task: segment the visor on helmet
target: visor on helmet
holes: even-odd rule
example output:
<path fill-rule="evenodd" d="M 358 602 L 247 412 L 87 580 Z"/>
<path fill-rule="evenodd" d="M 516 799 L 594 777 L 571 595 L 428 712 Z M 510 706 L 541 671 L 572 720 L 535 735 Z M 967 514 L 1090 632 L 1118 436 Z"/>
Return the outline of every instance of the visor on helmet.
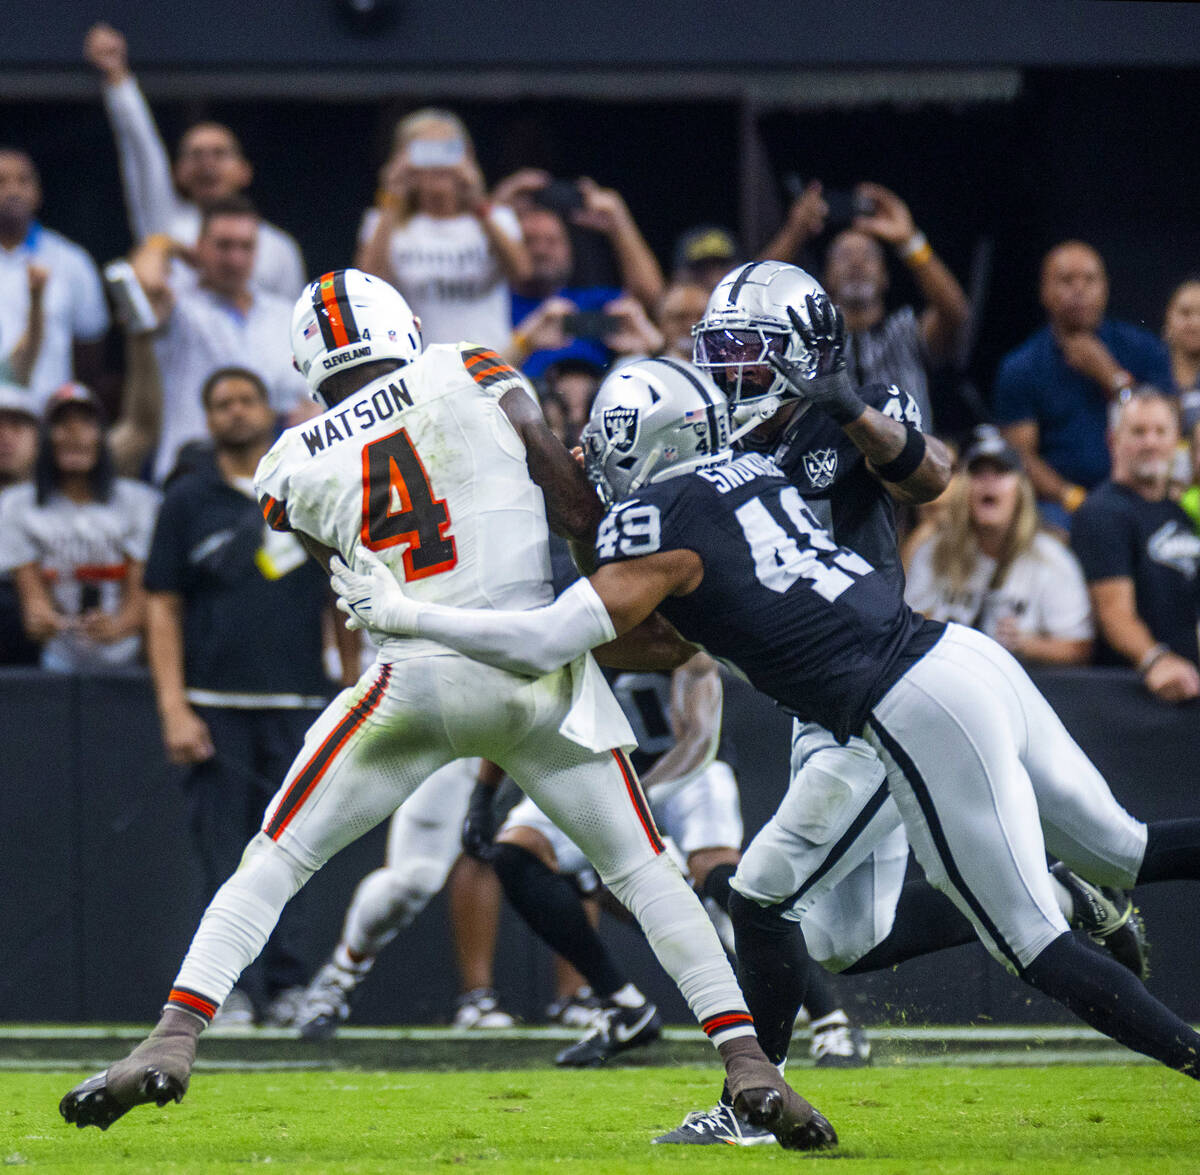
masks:
<path fill-rule="evenodd" d="M 784 358 L 790 336 L 785 333 L 771 333 L 758 328 L 746 329 L 706 329 L 697 331 L 694 348 L 694 359 L 697 364 L 707 369 L 736 366 L 759 365 L 766 364 L 768 355 L 775 354 Z"/>

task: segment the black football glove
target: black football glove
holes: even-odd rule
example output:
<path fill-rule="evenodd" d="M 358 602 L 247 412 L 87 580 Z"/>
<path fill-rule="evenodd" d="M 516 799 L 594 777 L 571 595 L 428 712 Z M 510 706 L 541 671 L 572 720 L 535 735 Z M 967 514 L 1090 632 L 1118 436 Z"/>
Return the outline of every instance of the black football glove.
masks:
<path fill-rule="evenodd" d="M 461 840 L 463 851 L 472 858 L 485 862 L 490 861 L 495 854 L 494 838 L 498 829 L 494 802 L 496 794 L 495 786 L 483 783 L 476 783 L 471 794 L 462 829 Z"/>
<path fill-rule="evenodd" d="M 816 296 L 807 295 L 808 323 L 791 305 L 787 309 L 792 326 L 804 347 L 817 356 L 816 369 L 812 378 L 805 376 L 799 365 L 781 356 L 769 355 L 768 362 L 783 377 L 794 394 L 803 400 L 816 405 L 826 412 L 841 426 L 858 419 L 866 407 L 856 391 L 846 368 L 845 350 L 846 336 L 844 319 L 841 313 L 825 295 Z"/>

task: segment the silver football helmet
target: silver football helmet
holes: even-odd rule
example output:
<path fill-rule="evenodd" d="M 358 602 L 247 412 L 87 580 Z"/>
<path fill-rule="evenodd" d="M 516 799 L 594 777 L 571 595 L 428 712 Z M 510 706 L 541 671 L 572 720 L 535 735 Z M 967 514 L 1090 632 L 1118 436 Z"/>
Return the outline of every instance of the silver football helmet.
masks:
<path fill-rule="evenodd" d="M 796 266 L 775 261 L 745 263 L 725 276 L 711 294 L 703 318 L 693 328 L 695 365 L 709 372 L 728 399 L 737 423 L 757 422 L 773 414 L 785 401 L 797 398 L 785 379 L 766 362 L 771 353 L 790 360 L 808 377 L 815 372 L 817 357 L 798 337 L 787 315 L 789 305 L 807 322 L 806 296 L 824 295 L 823 287 L 809 274 Z"/>
<path fill-rule="evenodd" d="M 661 481 L 730 459 L 730 428 L 726 398 L 707 375 L 681 360 L 664 357 L 634 361 L 613 371 L 601 382 L 581 437 L 586 473 L 607 506 L 627 497 L 643 485 Z"/>

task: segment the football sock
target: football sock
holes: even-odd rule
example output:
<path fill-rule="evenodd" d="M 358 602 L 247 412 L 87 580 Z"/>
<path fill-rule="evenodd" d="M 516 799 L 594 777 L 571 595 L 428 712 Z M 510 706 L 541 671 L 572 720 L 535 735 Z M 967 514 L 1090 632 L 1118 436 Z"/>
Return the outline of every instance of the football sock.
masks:
<path fill-rule="evenodd" d="M 1132 973 L 1106 954 L 1085 944 L 1069 931 L 1056 939 L 1024 970 L 1022 977 L 1032 986 L 1059 1001 L 1087 1023 L 1132 1050 L 1148 1055 L 1193 1078 L 1200 1078 L 1200 1035 L 1153 997 Z"/>
<path fill-rule="evenodd" d="M 842 1006 L 835 982 L 818 962 L 810 959 L 807 990 L 804 1001 L 804 1006 L 807 1010 L 812 1021 L 816 1022 L 836 1011 L 840 1010 Z"/>
<path fill-rule="evenodd" d="M 1137 877 L 1137 884 L 1171 880 L 1200 880 L 1200 818 L 1151 822 L 1147 827 L 1147 843 L 1142 865 Z"/>
<path fill-rule="evenodd" d="M 730 882 L 735 873 L 737 868 L 736 864 L 725 863 L 714 866 L 709 872 L 703 884 L 699 890 L 700 896 L 705 899 L 711 899 L 723 910 L 728 911 L 729 898 L 732 892 Z"/>
<path fill-rule="evenodd" d="M 763 907 L 735 891 L 730 898 L 730 914 L 734 928 L 739 980 L 766 1056 L 776 1066 L 786 1058 L 797 1013 L 805 1000 L 809 979 L 811 961 L 799 923 L 785 918 L 772 909 Z"/>
<path fill-rule="evenodd" d="M 235 873 L 222 885 L 207 908 L 176 979 L 174 989 L 198 994 L 219 1008 L 243 971 L 261 952 L 287 902 L 315 871 L 302 864 L 263 832 L 252 838 Z"/>
<path fill-rule="evenodd" d="M 939 950 L 976 941 L 977 937 L 974 927 L 946 895 L 935 889 L 924 879 L 904 884 L 897 906 L 892 929 L 886 938 L 861 958 L 843 970 L 843 974 L 857 974 L 891 967 L 907 960 Z"/>
<path fill-rule="evenodd" d="M 666 854 L 658 854 L 626 874 L 602 877 L 613 896 L 634 915 L 660 964 L 671 976 L 710 1040 L 719 1050 L 724 1043 L 741 1036 L 754 1037 L 754 1025 L 718 937 L 700 901 Z"/>
<path fill-rule="evenodd" d="M 508 899 L 532 930 L 583 975 L 598 998 L 605 999 L 626 985 L 626 979 L 617 968 L 588 918 L 578 891 L 566 877 L 552 870 L 534 854 L 516 845 L 503 843 L 497 845 L 492 863 Z"/>

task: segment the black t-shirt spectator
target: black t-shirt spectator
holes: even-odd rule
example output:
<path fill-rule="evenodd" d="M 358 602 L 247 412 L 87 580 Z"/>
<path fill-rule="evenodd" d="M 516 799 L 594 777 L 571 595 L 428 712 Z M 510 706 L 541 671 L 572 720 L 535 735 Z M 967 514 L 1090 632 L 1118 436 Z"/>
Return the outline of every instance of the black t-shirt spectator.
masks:
<path fill-rule="evenodd" d="M 1187 514 L 1172 500 L 1148 501 L 1130 488 L 1107 481 L 1091 493 L 1072 518 L 1071 543 L 1081 563 L 1088 583 L 1115 578 L 1130 578 L 1134 585 L 1136 611 L 1156 640 L 1195 664 L 1200 663 L 1197 627 L 1200 615 L 1197 572 L 1200 567 L 1200 540 Z M 1127 661 L 1101 640 L 1098 659 L 1103 664 L 1128 665 Z"/>
<path fill-rule="evenodd" d="M 169 484 L 156 525 L 145 570 L 145 589 L 177 593 L 183 597 L 184 676 L 188 689 L 237 694 L 315 697 L 328 696 L 331 691 L 322 663 L 322 612 L 329 596 L 323 571 L 309 558 L 275 579 L 263 556 L 264 522 L 257 503 L 224 481 L 211 460 L 201 463 Z"/>

